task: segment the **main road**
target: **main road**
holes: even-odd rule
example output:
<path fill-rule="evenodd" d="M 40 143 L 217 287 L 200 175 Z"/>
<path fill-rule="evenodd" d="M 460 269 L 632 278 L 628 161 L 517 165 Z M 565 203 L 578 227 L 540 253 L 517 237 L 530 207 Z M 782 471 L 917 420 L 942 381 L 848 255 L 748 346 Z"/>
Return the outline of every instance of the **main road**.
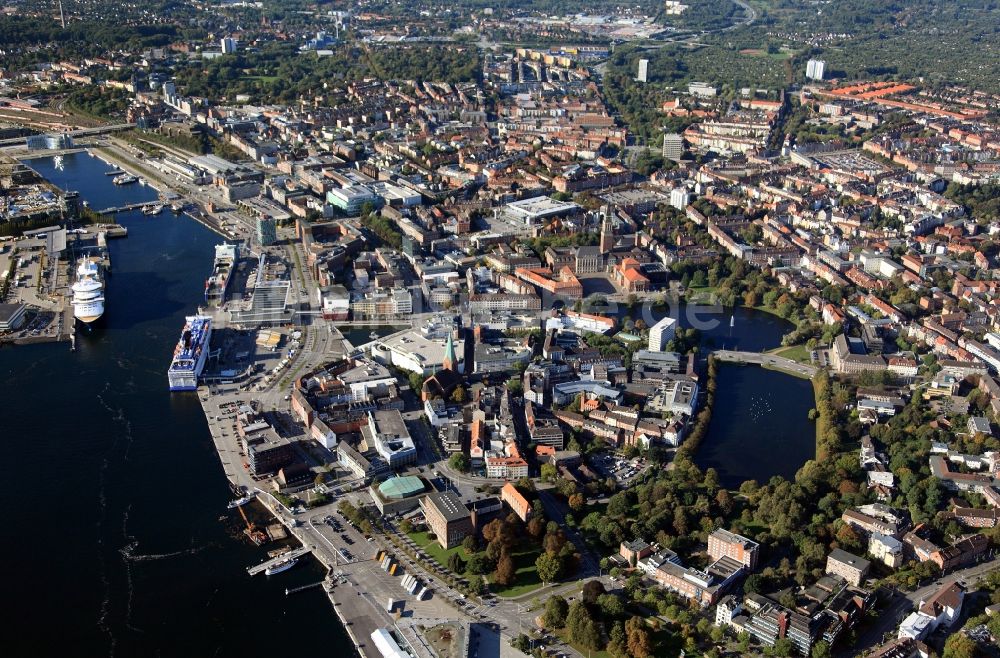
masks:
<path fill-rule="evenodd" d="M 120 124 L 110 124 L 89 128 L 81 128 L 60 133 L 73 137 L 89 137 L 111 133 L 131 129 L 135 127 L 135 123 L 122 123 Z M 26 144 L 26 137 L 20 137 L 0 140 L 0 147 L 19 146 Z M 34 122 L 24 121 L 23 123 L 29 124 Z"/>
<path fill-rule="evenodd" d="M 815 366 L 800 363 L 793 360 L 771 354 L 728 350 L 717 350 L 711 353 L 721 361 L 737 363 L 747 363 L 760 365 L 810 379 L 820 370 Z"/>

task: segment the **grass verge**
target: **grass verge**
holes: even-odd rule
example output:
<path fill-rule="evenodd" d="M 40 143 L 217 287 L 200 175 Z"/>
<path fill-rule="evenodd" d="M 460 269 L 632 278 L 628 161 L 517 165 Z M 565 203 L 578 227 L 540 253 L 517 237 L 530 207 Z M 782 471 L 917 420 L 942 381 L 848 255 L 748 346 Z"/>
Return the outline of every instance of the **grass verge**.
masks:
<path fill-rule="evenodd" d="M 498 596 L 504 598 L 511 598 L 525 595 L 541 587 L 542 583 L 538 575 L 535 563 L 541 552 L 540 548 L 534 547 L 527 550 L 516 552 L 512 555 L 515 565 L 516 581 L 511 585 L 506 587 L 491 583 L 490 590 Z"/>

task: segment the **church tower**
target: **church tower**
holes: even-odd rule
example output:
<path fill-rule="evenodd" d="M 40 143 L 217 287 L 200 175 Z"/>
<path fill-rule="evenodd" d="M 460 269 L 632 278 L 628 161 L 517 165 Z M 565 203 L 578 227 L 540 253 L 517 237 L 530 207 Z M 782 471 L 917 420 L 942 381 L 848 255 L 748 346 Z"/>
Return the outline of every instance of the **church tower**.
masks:
<path fill-rule="evenodd" d="M 442 368 L 450 370 L 454 372 L 458 372 L 456 366 L 457 359 L 452 337 L 452 332 L 448 332 L 446 347 L 442 363 Z"/>
<path fill-rule="evenodd" d="M 606 214 L 602 220 L 600 240 L 599 246 L 602 253 L 606 254 L 610 252 L 614 246 L 614 236 L 610 218 L 610 216 Z"/>

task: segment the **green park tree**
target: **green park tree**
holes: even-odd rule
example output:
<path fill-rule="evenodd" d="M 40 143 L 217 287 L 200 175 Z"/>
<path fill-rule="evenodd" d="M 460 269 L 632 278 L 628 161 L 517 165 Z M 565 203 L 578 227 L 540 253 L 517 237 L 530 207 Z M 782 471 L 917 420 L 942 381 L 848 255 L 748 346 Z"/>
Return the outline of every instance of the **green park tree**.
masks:
<path fill-rule="evenodd" d="M 565 599 L 558 595 L 553 595 L 546 603 L 543 618 L 543 623 L 550 628 L 563 628 L 565 625 L 569 607 Z"/>

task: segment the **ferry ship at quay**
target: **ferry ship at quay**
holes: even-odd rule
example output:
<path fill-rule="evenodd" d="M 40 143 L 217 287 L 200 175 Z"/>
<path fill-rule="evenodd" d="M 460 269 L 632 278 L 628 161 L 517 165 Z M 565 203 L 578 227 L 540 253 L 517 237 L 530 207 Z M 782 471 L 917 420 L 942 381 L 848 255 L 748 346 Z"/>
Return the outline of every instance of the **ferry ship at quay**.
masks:
<path fill-rule="evenodd" d="M 117 176 L 113 179 L 113 183 L 120 186 L 132 184 L 138 182 L 138 178 L 133 175 L 124 173 Z"/>
<path fill-rule="evenodd" d="M 265 575 L 269 576 L 278 574 L 288 570 L 295 566 L 298 562 L 297 558 L 288 558 L 277 563 L 269 567 L 265 570 Z"/>
<path fill-rule="evenodd" d="M 199 377 L 209 356 L 210 338 L 212 329 L 210 317 L 197 315 L 186 317 L 186 322 L 174 352 L 172 361 L 168 370 L 169 390 L 174 391 L 191 391 L 196 390 Z"/>
<path fill-rule="evenodd" d="M 72 287 L 73 295 L 72 302 L 75 318 L 83 323 L 88 325 L 96 321 L 103 315 L 105 299 L 101 268 L 97 262 L 90 258 L 84 258 L 77 267 L 77 279 Z"/>
<path fill-rule="evenodd" d="M 215 306 L 221 305 L 225 301 L 225 297 L 231 278 L 233 269 L 238 259 L 239 249 L 238 245 L 232 244 L 223 244 L 215 246 L 215 257 L 212 275 L 205 282 L 205 300 L 207 304 Z"/>

